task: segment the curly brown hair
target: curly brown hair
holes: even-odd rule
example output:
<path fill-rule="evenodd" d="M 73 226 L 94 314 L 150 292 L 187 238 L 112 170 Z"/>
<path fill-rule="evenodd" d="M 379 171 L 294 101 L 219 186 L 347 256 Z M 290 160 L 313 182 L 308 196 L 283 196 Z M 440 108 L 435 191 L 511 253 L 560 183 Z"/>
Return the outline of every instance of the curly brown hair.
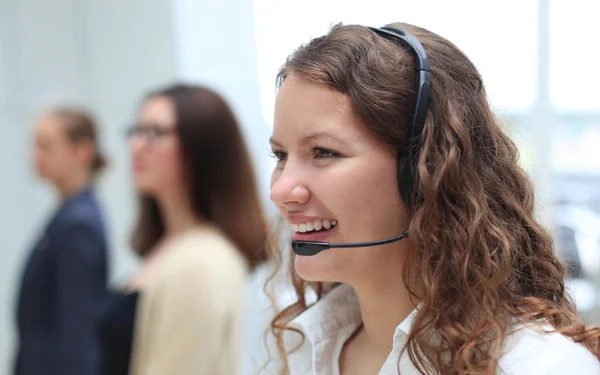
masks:
<path fill-rule="evenodd" d="M 504 341 L 512 321 L 529 322 L 544 320 L 553 326 L 555 330 L 586 346 L 596 357 L 600 358 L 600 329 L 585 327 L 564 287 L 565 269 L 555 254 L 552 237 L 534 217 L 534 190 L 529 178 L 519 165 L 517 147 L 505 133 L 490 108 L 480 75 L 474 65 L 455 45 L 430 31 L 407 24 L 397 23 L 389 25 L 409 31 L 418 38 L 428 54 L 431 68 L 430 98 L 417 169 L 421 185 L 422 203 L 413 209 L 410 227 L 409 248 L 403 271 L 403 281 L 414 299 L 421 302 L 405 348 L 412 361 L 422 374 L 489 374 L 495 371 Z M 413 111 L 416 93 L 414 57 L 410 51 L 362 26 L 337 24 L 326 34 L 297 49 L 288 59 L 278 75 L 278 86 L 292 73 L 298 74 L 309 81 L 327 86 L 348 96 L 352 104 L 354 113 L 370 131 L 401 154 L 405 148 L 410 115 Z M 307 309 L 306 290 L 312 287 L 319 299 L 328 289 L 327 284 L 306 282 L 297 275 L 291 261 L 290 270 L 298 301 L 281 311 L 272 322 L 270 329 L 275 336 L 280 354 L 285 359 L 282 337 L 288 321 Z"/>

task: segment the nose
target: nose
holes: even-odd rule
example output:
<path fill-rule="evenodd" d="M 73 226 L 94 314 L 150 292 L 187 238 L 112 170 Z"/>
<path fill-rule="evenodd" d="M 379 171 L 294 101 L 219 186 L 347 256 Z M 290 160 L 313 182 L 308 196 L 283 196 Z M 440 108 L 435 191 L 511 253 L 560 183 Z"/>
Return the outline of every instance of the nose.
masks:
<path fill-rule="evenodd" d="M 288 161 L 287 165 L 282 169 L 275 169 L 272 175 L 271 184 L 270 199 L 279 207 L 283 207 L 290 208 L 290 206 L 304 204 L 308 202 L 310 198 L 310 192 L 305 183 L 303 183 L 302 175 L 299 170 L 294 170 L 292 165 Z"/>
<path fill-rule="evenodd" d="M 142 151 L 146 144 L 147 143 L 144 137 L 138 136 L 132 136 L 129 141 L 130 149 L 133 155 L 135 155 Z"/>

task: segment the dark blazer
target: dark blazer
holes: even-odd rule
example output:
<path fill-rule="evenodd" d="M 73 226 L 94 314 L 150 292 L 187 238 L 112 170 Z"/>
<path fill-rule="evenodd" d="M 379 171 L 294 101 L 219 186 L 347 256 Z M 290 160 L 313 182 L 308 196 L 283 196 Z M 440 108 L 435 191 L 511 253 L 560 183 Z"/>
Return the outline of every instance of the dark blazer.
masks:
<path fill-rule="evenodd" d="M 15 375 L 95 375 L 99 373 L 100 351 L 98 339 L 95 333 L 95 324 L 107 298 L 107 245 L 103 216 L 91 189 L 87 189 L 65 201 L 52 219 L 31 254 L 25 268 L 18 298 L 17 316 L 19 343 L 15 366 Z"/>

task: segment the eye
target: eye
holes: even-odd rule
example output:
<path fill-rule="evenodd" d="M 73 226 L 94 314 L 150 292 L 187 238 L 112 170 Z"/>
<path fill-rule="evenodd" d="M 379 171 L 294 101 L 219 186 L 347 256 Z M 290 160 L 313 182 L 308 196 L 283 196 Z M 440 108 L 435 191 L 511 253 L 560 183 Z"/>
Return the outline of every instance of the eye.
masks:
<path fill-rule="evenodd" d="M 337 157 L 341 155 L 337 152 L 333 150 L 324 147 L 318 146 L 312 146 L 311 148 L 313 153 L 317 159 L 321 159 Z"/>
<path fill-rule="evenodd" d="M 159 126 L 152 126 L 147 129 L 148 133 L 150 137 L 155 139 L 164 137 L 165 136 L 169 133 L 169 129 L 164 128 Z"/>
<path fill-rule="evenodd" d="M 275 158 L 278 162 L 282 162 L 286 160 L 287 158 L 287 153 L 285 152 L 273 149 L 270 150 L 270 155 Z"/>
<path fill-rule="evenodd" d="M 135 125 L 130 127 L 126 130 L 126 133 L 127 137 L 131 138 L 137 136 L 142 133 L 142 130 L 140 126 Z"/>

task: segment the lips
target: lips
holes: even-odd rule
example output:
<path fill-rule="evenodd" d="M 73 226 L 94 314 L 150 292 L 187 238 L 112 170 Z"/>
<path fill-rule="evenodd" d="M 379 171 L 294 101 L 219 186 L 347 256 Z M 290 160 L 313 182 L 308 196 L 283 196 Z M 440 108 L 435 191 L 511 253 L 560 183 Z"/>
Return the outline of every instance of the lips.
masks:
<path fill-rule="evenodd" d="M 143 170 L 144 168 L 143 164 L 141 162 L 135 161 L 133 165 L 134 171 L 138 172 Z"/>

